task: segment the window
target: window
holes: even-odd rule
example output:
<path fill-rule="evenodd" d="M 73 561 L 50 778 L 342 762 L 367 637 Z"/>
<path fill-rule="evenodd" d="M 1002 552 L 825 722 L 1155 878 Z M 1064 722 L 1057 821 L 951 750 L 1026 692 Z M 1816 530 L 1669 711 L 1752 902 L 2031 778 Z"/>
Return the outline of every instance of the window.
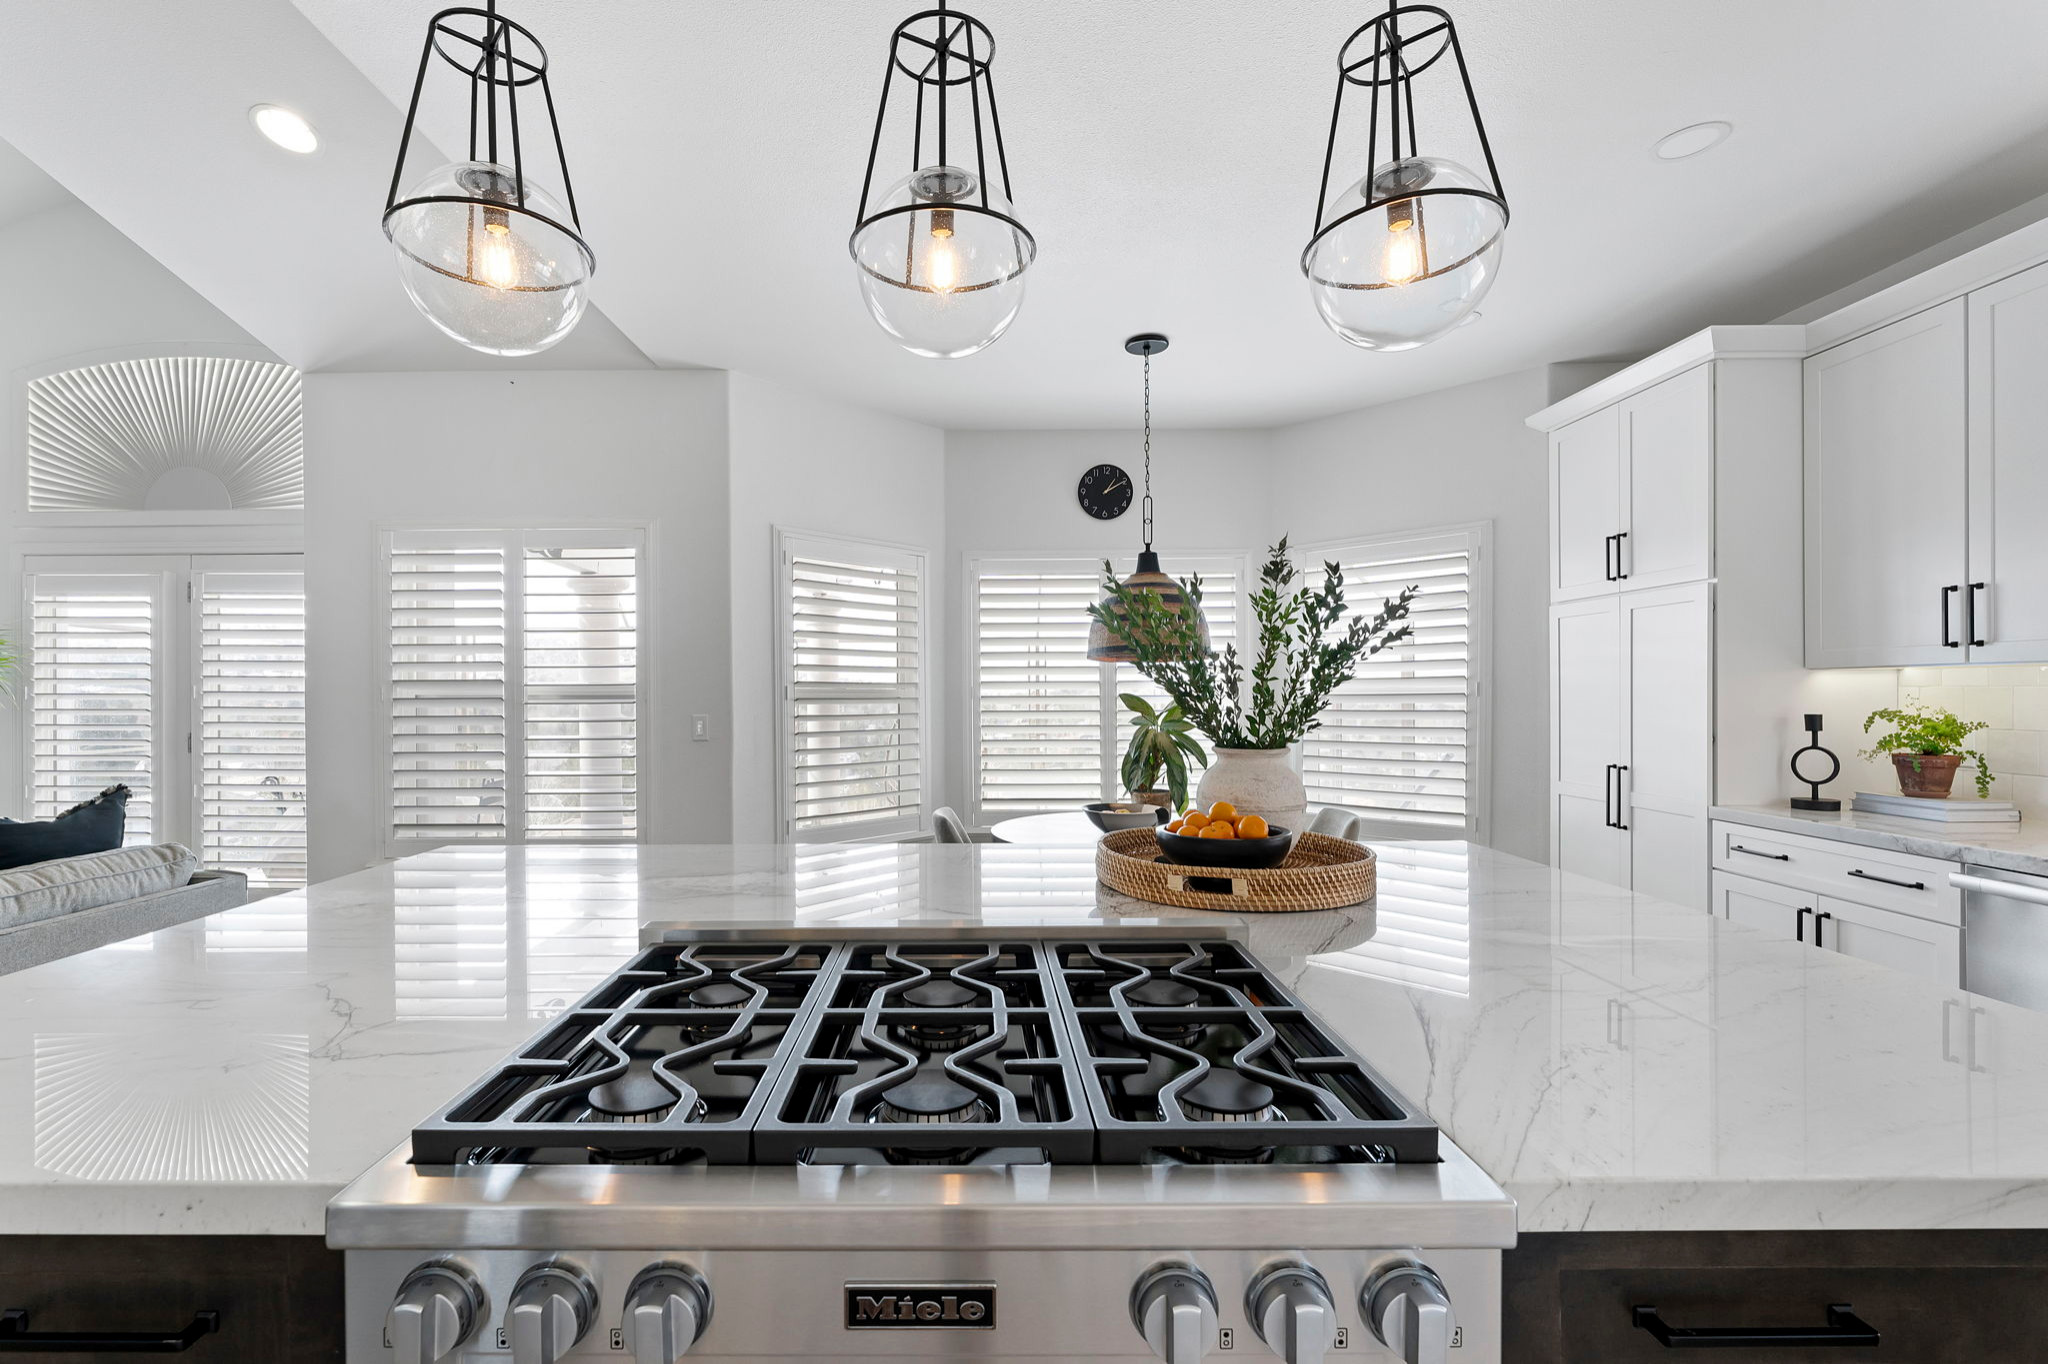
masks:
<path fill-rule="evenodd" d="M 24 713 L 28 728 L 29 807 L 34 818 L 48 818 L 118 782 L 131 787 L 125 838 L 130 843 L 177 841 L 197 849 L 205 865 L 244 872 L 257 892 L 304 885 L 306 852 L 304 577 L 297 556 L 128 557 L 63 556 L 28 560 L 26 615 L 29 622 Z"/>
<path fill-rule="evenodd" d="M 841 840 L 909 833 L 923 825 L 925 732 L 923 658 L 925 555 L 915 549 L 776 531 L 781 603 L 780 693 L 784 711 L 781 769 L 783 834 L 786 839 Z"/>
<path fill-rule="evenodd" d="M 1421 590 L 1411 608 L 1412 637 L 1370 659 L 1337 694 L 1303 747 L 1303 776 L 1311 803 L 1340 805 L 1366 814 L 1383 825 L 1405 826 L 1421 837 L 1478 837 L 1484 791 L 1477 653 L 1482 526 L 1470 526 L 1447 531 L 1348 543 L 1303 552 L 1304 565 L 1334 559 L 1344 570 L 1346 596 L 1354 614 L 1377 612 L 1383 600 L 1414 584 Z"/>
<path fill-rule="evenodd" d="M 390 748 L 388 840 L 394 853 L 450 842 L 624 842 L 640 830 L 637 770 L 640 728 L 637 628 L 643 548 L 639 531 L 394 531 L 387 535 L 388 677 L 385 697 Z"/>
<path fill-rule="evenodd" d="M 1087 658 L 1088 606 L 1101 596 L 1101 560 L 1071 559 L 979 560 L 969 565 L 974 615 L 975 820 L 983 823 L 1014 815 L 1074 807 L 1115 793 L 1130 724 L 1117 695 L 1129 691 L 1162 705 L 1166 699 L 1131 666 L 1095 663 Z M 1212 643 L 1219 650 L 1236 640 L 1244 565 L 1236 557 L 1174 560 L 1168 568 L 1177 575 L 1201 574 Z"/>

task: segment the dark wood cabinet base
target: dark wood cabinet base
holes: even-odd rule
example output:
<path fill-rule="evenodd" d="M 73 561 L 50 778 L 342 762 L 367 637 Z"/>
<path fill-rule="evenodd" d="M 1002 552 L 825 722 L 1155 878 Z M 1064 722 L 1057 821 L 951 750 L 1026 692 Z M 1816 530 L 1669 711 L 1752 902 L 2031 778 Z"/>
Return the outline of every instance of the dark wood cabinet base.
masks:
<path fill-rule="evenodd" d="M 343 1257 L 317 1237 L 0 1236 L 0 1308 L 26 1311 L 29 1332 L 140 1332 L 174 1336 L 204 1310 L 220 1313 L 218 1330 L 201 1336 L 178 1357 L 204 1364 L 338 1364 L 343 1360 Z M 87 1354 L 11 1349 L 0 1352 L 7 1364 L 59 1364 L 93 1357 Z"/>
<path fill-rule="evenodd" d="M 1809 1344 L 1719 1347 L 1677 1355 L 1710 1364 L 1848 1364 L 1860 1360 L 1945 1364 L 2027 1364 L 2048 1359 L 2048 1231 L 1566 1233 L 1525 1234 L 1503 1264 L 1505 1364 L 1621 1364 L 1672 1360 L 1674 1352 L 1636 1324 L 1634 1308 L 1651 1304 L 1665 1323 L 1678 1328 L 1827 1328 L 1830 1305 L 1845 1304 L 1881 1336 L 1876 1347 Z"/>

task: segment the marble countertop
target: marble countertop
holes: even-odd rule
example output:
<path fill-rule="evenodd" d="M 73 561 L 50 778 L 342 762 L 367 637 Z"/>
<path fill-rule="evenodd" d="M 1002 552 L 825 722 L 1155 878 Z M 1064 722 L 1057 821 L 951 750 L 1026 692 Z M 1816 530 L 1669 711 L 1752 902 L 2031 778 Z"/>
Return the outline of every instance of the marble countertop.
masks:
<path fill-rule="evenodd" d="M 1860 812 L 1845 807 L 1840 813 L 1796 811 L 1783 806 L 1748 806 L 1714 807 L 1710 813 L 1714 819 L 1808 835 L 1938 859 L 2048 876 L 2048 828 L 2025 824 L 1962 826 Z"/>
<path fill-rule="evenodd" d="M 1969 996 L 1466 844 L 1383 844 L 1377 904 L 1331 914 L 1247 916 L 1248 943 L 1519 1201 L 1522 1230 L 2048 1226 L 2048 1017 Z M 0 979 L 0 1155 L 0 1232 L 319 1234 L 326 1200 L 407 1136 L 412 1126 L 633 952 L 642 921 L 878 926 L 913 920 L 1008 923 L 1022 932 L 1161 913 L 1098 886 L 1089 848 L 900 845 L 799 850 L 758 847 L 452 850 L 423 855 Z"/>

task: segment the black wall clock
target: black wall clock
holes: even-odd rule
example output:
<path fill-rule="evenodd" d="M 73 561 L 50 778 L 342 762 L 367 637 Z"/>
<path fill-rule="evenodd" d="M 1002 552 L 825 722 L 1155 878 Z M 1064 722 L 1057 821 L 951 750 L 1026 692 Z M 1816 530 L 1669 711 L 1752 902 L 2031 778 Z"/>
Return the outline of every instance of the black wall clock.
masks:
<path fill-rule="evenodd" d="M 1117 465 L 1104 463 L 1091 468 L 1081 477 L 1077 489 L 1079 504 L 1089 515 L 1105 521 L 1118 518 L 1130 508 L 1133 498 L 1133 486 L 1129 475 Z"/>

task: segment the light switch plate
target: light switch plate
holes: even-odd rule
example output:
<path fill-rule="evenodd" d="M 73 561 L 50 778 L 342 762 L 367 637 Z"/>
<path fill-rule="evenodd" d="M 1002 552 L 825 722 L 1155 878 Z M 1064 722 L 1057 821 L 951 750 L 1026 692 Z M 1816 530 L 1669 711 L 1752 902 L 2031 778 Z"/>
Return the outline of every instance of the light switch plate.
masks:
<path fill-rule="evenodd" d="M 708 741 L 710 737 L 709 728 L 709 716 L 705 714 L 694 714 L 691 718 L 691 736 L 693 741 L 704 742 Z"/>

